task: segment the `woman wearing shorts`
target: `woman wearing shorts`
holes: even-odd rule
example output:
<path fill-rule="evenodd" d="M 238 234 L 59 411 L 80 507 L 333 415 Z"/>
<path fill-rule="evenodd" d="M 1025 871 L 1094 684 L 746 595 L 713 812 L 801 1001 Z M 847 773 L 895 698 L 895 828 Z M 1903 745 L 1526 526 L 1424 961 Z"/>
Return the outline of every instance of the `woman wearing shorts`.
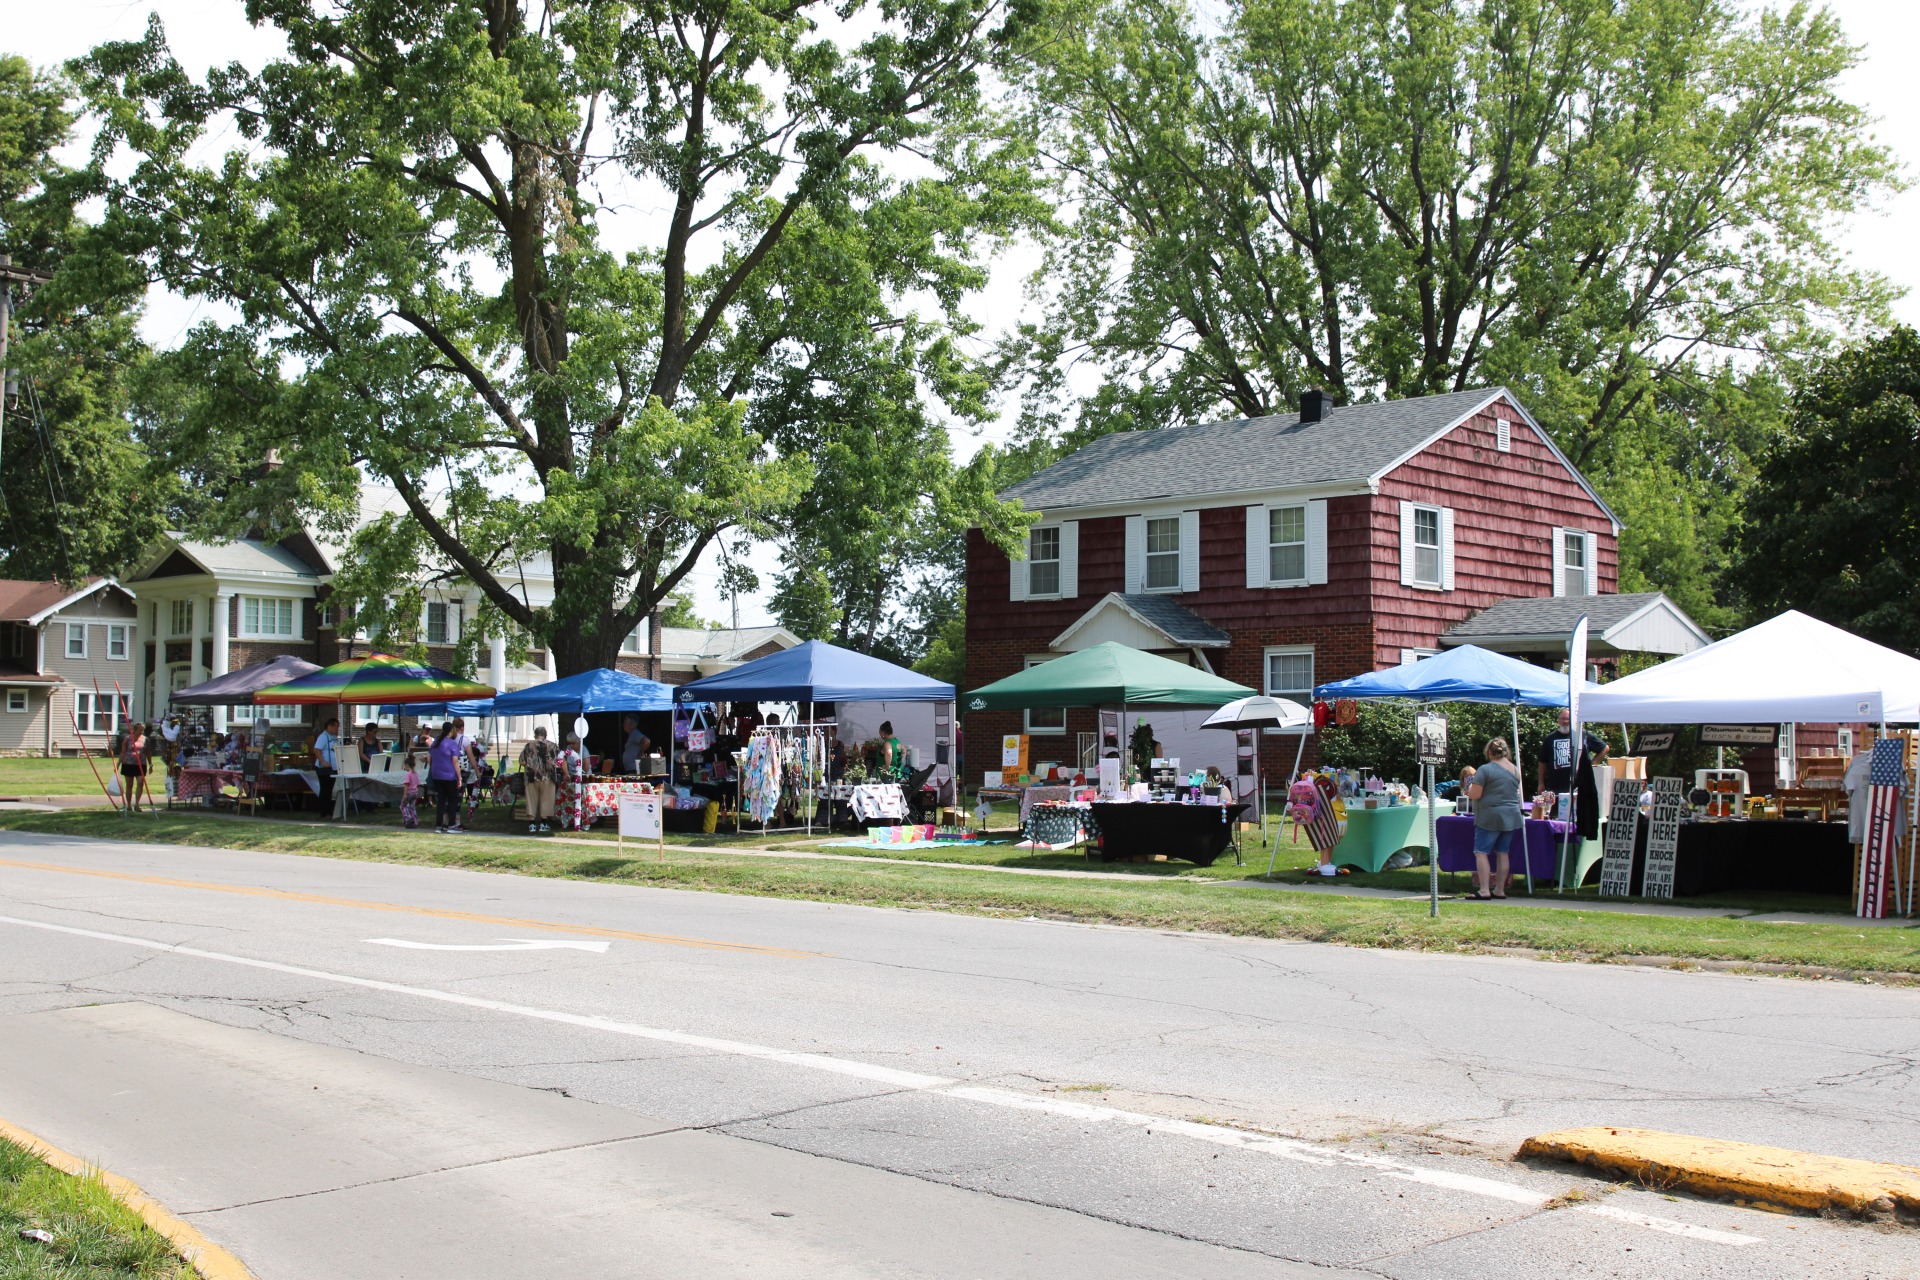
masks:
<path fill-rule="evenodd" d="M 1524 819 L 1521 807 L 1521 778 L 1505 739 L 1496 737 L 1485 744 L 1486 764 L 1476 772 L 1465 789 L 1468 798 L 1474 803 L 1475 900 L 1505 899 L 1510 872 L 1510 849 Z"/>
<path fill-rule="evenodd" d="M 123 794 L 126 805 L 125 812 L 130 814 L 138 809 L 140 798 L 144 796 L 150 809 L 156 808 L 147 785 L 147 774 L 149 762 L 149 740 L 144 723 L 134 723 L 123 737 L 119 762 Z"/>

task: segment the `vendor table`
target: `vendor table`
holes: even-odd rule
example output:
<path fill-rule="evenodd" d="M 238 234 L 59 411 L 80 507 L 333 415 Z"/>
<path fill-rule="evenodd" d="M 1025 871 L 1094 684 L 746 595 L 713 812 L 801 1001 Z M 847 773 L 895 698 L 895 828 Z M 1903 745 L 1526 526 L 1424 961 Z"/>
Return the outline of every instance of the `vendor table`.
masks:
<path fill-rule="evenodd" d="M 339 773 L 335 775 L 334 796 L 334 817 L 345 817 L 349 800 L 371 804 L 396 803 L 403 797 L 406 774 L 404 770 L 394 770 L 363 773 Z M 423 792 L 427 785 L 423 779 Z"/>
<path fill-rule="evenodd" d="M 1330 860 L 1335 865 L 1354 866 L 1371 873 L 1379 872 L 1394 853 L 1406 847 L 1427 848 L 1428 806 L 1425 802 L 1370 809 L 1348 805 L 1346 831 L 1330 853 Z M 1452 813 L 1454 805 L 1452 801 L 1439 801 L 1442 818 Z"/>
<path fill-rule="evenodd" d="M 1083 801 L 1060 800 L 1036 803 L 1029 809 L 1027 819 L 1022 829 L 1026 839 L 1037 844 L 1056 846 L 1078 843 L 1083 834 L 1089 840 L 1098 841 L 1098 826 L 1090 814 L 1091 804 Z"/>
<path fill-rule="evenodd" d="M 653 795 L 659 793 L 651 782 L 642 779 L 590 778 L 583 782 L 576 781 L 570 787 L 563 781 L 558 806 L 563 825 L 579 830 L 586 830 L 598 819 L 617 815 L 620 797 L 624 795 Z"/>
<path fill-rule="evenodd" d="M 1230 845 L 1236 820 L 1252 806 L 1242 803 L 1217 805 L 1141 802 L 1095 802 L 1089 807 L 1097 833 L 1099 856 L 1105 859 L 1159 855 L 1191 861 L 1209 867 Z"/>
<path fill-rule="evenodd" d="M 1692 821 L 1680 824 L 1676 849 L 1674 893 L 1676 897 L 1742 890 L 1777 891 L 1848 896 L 1852 891 L 1853 858 L 1847 823 L 1786 819 L 1754 821 L 1733 819 Z M 1642 893 L 1646 831 L 1644 820 L 1637 834 L 1629 892 Z"/>
<path fill-rule="evenodd" d="M 1600 839 L 1581 841 L 1569 823 L 1529 819 L 1526 824 L 1526 858 L 1523 866 L 1520 835 L 1516 832 L 1509 862 L 1514 875 L 1530 874 L 1538 887 L 1559 884 L 1560 840 L 1567 840 L 1567 856 L 1571 864 L 1566 882 L 1570 887 L 1582 883 L 1588 869 L 1601 861 L 1604 846 Z M 1471 872 L 1476 868 L 1472 851 L 1474 821 L 1471 815 L 1450 815 L 1437 819 L 1439 869 L 1449 872 Z"/>
<path fill-rule="evenodd" d="M 242 779 L 242 773 L 236 769 L 189 767 L 182 767 L 177 776 L 173 799 L 181 800 L 210 799 L 220 794 L 222 788 L 226 786 L 240 786 Z"/>

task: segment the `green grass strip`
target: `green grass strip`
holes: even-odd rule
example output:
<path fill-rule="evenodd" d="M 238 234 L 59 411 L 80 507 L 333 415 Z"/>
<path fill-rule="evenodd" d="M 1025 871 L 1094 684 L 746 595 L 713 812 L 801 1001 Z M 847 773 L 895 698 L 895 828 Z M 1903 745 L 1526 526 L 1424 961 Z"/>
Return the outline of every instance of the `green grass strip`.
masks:
<path fill-rule="evenodd" d="M 190 1280 L 198 1273 L 174 1253 L 170 1243 L 121 1202 L 97 1178 L 78 1176 L 54 1169 L 25 1147 L 0 1137 L 0 1276 L 8 1280 Z M 21 1238 L 21 1231 L 37 1228 L 52 1233 L 52 1245 Z"/>

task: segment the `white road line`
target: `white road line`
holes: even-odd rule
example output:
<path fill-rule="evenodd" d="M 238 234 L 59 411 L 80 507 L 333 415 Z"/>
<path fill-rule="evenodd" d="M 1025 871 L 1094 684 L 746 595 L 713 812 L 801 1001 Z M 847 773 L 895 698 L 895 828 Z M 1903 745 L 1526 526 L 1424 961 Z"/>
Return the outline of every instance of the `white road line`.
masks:
<path fill-rule="evenodd" d="M 156 940 L 0 915 L 0 923 L 104 941 L 600 1031 L 813 1069 L 891 1086 L 1014 1110 L 1046 1113 L 1089 1123 L 1107 1123 L 1144 1128 L 1308 1164 L 1361 1166 L 1420 1184 L 1535 1207 L 1547 1204 L 1552 1197 L 1509 1183 L 1232 1128 L 1028 1094 L 824 1055 L 786 1050 L 474 996 L 217 952 Z M 1759 1237 L 1717 1230 L 1597 1204 L 1569 1204 L 1567 1208 L 1627 1224 L 1718 1244 L 1746 1246 L 1764 1243 Z"/>

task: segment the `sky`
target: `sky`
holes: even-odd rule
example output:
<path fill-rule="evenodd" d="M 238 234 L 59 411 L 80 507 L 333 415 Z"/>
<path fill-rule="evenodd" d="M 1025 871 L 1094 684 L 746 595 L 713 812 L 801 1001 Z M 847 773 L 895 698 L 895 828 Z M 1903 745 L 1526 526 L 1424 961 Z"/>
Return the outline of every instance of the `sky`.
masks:
<path fill-rule="evenodd" d="M 152 13 L 159 13 L 177 57 L 193 72 L 235 61 L 255 65 L 280 51 L 275 37 L 247 25 L 242 0 L 64 0 L 57 4 L 15 0 L 0 31 L 0 52 L 21 54 L 39 66 L 60 63 L 103 41 L 138 38 Z M 1851 41 L 1863 47 L 1863 58 L 1843 82 L 1843 90 L 1875 119 L 1874 135 L 1899 157 L 1910 180 L 1920 183 L 1920 81 L 1909 60 L 1920 34 L 1920 5 L 1884 0 L 1828 0 Z M 1843 227 L 1838 239 L 1857 266 L 1880 273 L 1906 292 L 1894 308 L 1899 321 L 1920 327 L 1920 191 L 1917 185 Z M 996 264 L 990 286 L 975 299 L 970 311 L 991 329 L 1022 311 L 1024 280 L 1035 264 L 1031 250 L 1015 252 Z M 158 346 L 171 346 L 204 314 L 200 305 L 158 294 L 150 299 L 145 328 L 147 338 Z M 731 606 L 717 591 L 719 568 L 711 556 L 688 579 L 701 616 L 731 623 Z M 777 559 L 770 548 L 760 548 L 751 560 L 763 579 L 762 591 L 739 600 L 739 623 L 750 626 L 769 622 L 766 600 Z M 958 433 L 954 444 L 962 457 L 971 456 L 984 442 L 1005 438 L 1013 411 L 1006 420 L 979 433 Z"/>

